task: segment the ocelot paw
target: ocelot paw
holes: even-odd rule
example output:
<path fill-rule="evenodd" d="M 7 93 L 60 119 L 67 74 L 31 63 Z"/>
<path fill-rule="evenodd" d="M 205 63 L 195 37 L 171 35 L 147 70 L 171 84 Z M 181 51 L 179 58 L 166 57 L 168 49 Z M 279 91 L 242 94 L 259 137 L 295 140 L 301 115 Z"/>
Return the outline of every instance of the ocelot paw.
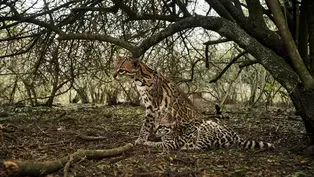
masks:
<path fill-rule="evenodd" d="M 147 142 L 147 140 L 139 138 L 135 141 L 135 145 L 144 145 L 145 142 Z"/>

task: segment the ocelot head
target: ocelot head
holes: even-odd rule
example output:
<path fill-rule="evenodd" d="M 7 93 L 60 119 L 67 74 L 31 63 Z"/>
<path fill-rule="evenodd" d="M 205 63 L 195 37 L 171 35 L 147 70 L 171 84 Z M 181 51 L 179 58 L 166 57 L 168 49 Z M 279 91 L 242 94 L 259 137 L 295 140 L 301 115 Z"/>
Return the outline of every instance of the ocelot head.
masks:
<path fill-rule="evenodd" d="M 114 66 L 114 72 L 113 76 L 115 79 L 123 77 L 128 77 L 132 79 L 132 80 L 139 81 L 143 83 L 144 83 L 144 79 L 146 80 L 153 79 L 156 72 L 150 68 L 142 62 L 141 63 L 138 59 L 131 57 L 125 57 L 117 56 Z"/>
<path fill-rule="evenodd" d="M 116 80 L 117 76 L 118 78 L 122 77 L 122 78 L 126 76 L 130 77 L 132 80 L 138 74 L 140 66 L 140 62 L 136 59 L 131 57 L 123 57 L 117 56 L 116 60 L 114 64 L 114 72 L 113 76 Z"/>

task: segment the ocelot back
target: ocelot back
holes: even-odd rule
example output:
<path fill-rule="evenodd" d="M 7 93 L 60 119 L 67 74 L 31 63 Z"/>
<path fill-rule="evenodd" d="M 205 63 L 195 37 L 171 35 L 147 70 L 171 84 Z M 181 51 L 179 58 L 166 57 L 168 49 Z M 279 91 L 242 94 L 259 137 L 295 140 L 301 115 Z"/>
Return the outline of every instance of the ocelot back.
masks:
<path fill-rule="evenodd" d="M 177 126 L 184 122 L 190 122 L 191 120 L 200 119 L 202 116 L 200 112 L 194 107 L 192 103 L 186 95 L 177 87 L 160 74 L 150 68 L 145 64 L 131 57 L 118 57 L 115 63 L 115 67 L 114 78 L 118 76 L 127 76 L 135 82 L 137 89 L 141 96 L 142 101 L 146 108 L 146 118 L 144 123 L 140 131 L 140 135 L 136 141 L 136 144 L 141 144 L 146 141 L 147 141 L 148 137 L 158 125 L 172 125 Z"/>
<path fill-rule="evenodd" d="M 209 120 L 207 121 L 194 121 L 188 124 L 184 124 L 179 128 L 176 129 L 168 126 L 159 126 L 156 132 L 156 137 L 161 137 L 162 142 L 154 142 L 148 141 L 143 144 L 145 145 L 157 148 L 162 150 L 177 149 L 195 150 L 204 149 L 211 149 L 223 147 L 238 146 L 249 149 L 257 148 L 262 149 L 271 149 L 275 147 L 271 144 L 260 141 L 252 141 L 244 140 L 238 135 L 227 127 L 220 125 L 215 122 Z"/>

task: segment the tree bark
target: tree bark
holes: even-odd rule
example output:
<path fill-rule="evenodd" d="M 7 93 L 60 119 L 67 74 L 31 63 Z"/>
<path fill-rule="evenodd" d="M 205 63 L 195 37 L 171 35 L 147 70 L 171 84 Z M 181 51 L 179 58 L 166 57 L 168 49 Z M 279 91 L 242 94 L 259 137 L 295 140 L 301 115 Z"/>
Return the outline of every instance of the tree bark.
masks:
<path fill-rule="evenodd" d="M 313 145 L 314 143 L 314 101 L 313 103 L 314 97 L 314 92 L 310 90 L 306 89 L 300 84 L 298 84 L 294 91 L 289 94 L 290 97 L 296 109 L 296 115 L 298 115 L 302 117 L 306 130 L 308 136 L 310 140 L 310 144 Z"/>
<path fill-rule="evenodd" d="M 87 94 L 87 87 L 86 85 L 82 87 L 78 86 L 76 89 L 76 87 L 72 87 L 76 90 L 77 93 L 75 97 L 75 98 L 79 98 L 76 96 L 80 96 L 79 97 L 82 102 L 82 103 L 86 104 L 84 103 L 88 103 L 90 102 Z M 78 101 L 73 99 L 72 102 L 74 103 L 79 101 L 78 99 Z"/>
<path fill-rule="evenodd" d="M 297 73 L 305 87 L 310 88 L 314 88 L 314 80 L 307 69 L 298 51 L 293 38 L 287 25 L 285 21 L 285 19 L 283 15 L 278 1 L 276 0 L 266 0 L 268 5 L 272 12 L 273 13 L 276 24 L 277 27 L 286 47 L 290 58 Z"/>
<path fill-rule="evenodd" d="M 301 56 L 304 62 L 308 68 L 309 69 L 311 70 L 310 65 L 311 62 L 310 61 L 308 55 L 308 47 L 307 49 L 309 35 L 308 32 L 307 16 L 308 16 L 307 10 L 308 2 L 305 0 L 303 0 L 301 3 L 300 11 L 299 28 L 299 34 L 303 34 L 298 36 L 298 49 Z"/>
<path fill-rule="evenodd" d="M 312 71 L 312 75 L 314 75 L 314 9 L 313 11 L 314 5 L 314 1 L 312 0 L 307 0 L 308 2 L 307 18 L 308 24 L 309 43 L 309 53 L 310 67 Z"/>

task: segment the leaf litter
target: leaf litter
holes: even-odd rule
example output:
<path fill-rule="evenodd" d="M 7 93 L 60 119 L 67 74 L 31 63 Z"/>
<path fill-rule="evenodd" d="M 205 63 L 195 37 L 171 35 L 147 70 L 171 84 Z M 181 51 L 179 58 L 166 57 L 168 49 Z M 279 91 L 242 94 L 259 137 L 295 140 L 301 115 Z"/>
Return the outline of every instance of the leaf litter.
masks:
<path fill-rule="evenodd" d="M 307 141 L 303 124 L 299 117 L 289 118 L 294 116 L 292 112 L 279 114 L 275 111 L 266 111 L 254 110 L 246 111 L 242 109 L 230 108 L 228 113 L 231 119 L 219 121 L 233 128 L 241 137 L 252 140 L 260 140 L 275 144 L 276 149 L 271 151 L 248 150 L 239 148 L 225 148 L 206 151 L 179 151 L 161 152 L 154 149 L 142 146 L 135 146 L 133 150 L 117 157 L 95 160 L 82 159 L 69 168 L 69 176 L 215 176 L 229 176 L 233 177 L 248 176 L 288 176 L 293 177 L 314 176 L 314 164 L 313 160 L 300 154 L 301 150 L 306 146 Z M 84 105 L 75 104 L 67 106 L 61 106 L 50 108 L 42 107 L 30 108 L 32 107 L 19 108 L 9 107 L 2 111 L 7 113 L 0 117 L 0 123 L 5 129 L 0 147 L 0 159 L 13 159 L 39 161 L 51 160 L 68 155 L 80 149 L 106 149 L 121 146 L 127 143 L 133 143 L 137 137 L 144 118 L 144 108 L 123 105 L 111 107 L 107 106 L 90 104 Z M 63 169 L 47 176 L 63 176 Z M 89 140 L 81 137 L 104 137 Z"/>

